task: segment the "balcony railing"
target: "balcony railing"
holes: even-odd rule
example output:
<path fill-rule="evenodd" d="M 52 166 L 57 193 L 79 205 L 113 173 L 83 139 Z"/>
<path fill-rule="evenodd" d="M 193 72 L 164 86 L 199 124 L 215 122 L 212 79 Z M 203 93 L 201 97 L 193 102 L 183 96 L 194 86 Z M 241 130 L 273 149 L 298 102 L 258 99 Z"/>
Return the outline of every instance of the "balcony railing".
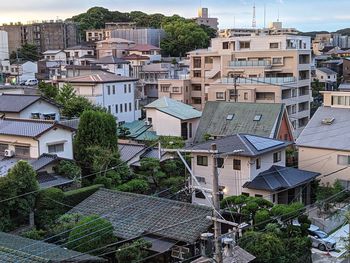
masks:
<path fill-rule="evenodd" d="M 237 84 L 256 84 L 254 85 L 282 84 L 295 83 L 296 81 L 296 77 L 262 77 L 260 78 L 237 78 Z M 223 78 L 219 80 L 218 79 L 218 83 L 225 84 L 234 84 L 234 78 Z"/>
<path fill-rule="evenodd" d="M 269 67 L 271 66 L 271 62 L 267 60 L 263 60 L 259 61 L 230 61 L 229 63 L 229 67 Z"/>

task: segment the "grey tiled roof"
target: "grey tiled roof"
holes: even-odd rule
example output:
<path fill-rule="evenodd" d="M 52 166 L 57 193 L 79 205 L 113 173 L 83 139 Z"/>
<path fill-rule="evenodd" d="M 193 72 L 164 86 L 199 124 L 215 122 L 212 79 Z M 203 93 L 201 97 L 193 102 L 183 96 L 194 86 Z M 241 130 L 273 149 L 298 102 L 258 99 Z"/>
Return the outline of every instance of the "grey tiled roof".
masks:
<path fill-rule="evenodd" d="M 70 179 L 57 175 L 53 174 L 49 174 L 45 172 L 46 173 L 38 173 L 38 180 L 40 188 L 43 189 L 54 187 L 56 187 L 65 185 L 70 184 L 74 182 L 74 180 Z"/>
<path fill-rule="evenodd" d="M 128 64 L 131 62 L 122 59 L 115 56 L 105 56 L 107 57 L 103 57 L 92 62 L 92 64 Z"/>
<path fill-rule="evenodd" d="M 200 142 L 204 141 L 204 135 L 209 134 L 212 136 L 225 136 L 240 133 L 245 133 L 268 137 L 273 138 L 277 138 L 278 129 L 284 113 L 285 112 L 285 108 L 283 104 L 251 103 L 216 102 L 206 102 L 194 140 L 196 142 Z M 255 115 L 262 115 L 260 121 L 254 121 Z M 231 121 L 227 119 L 228 115 L 234 115 Z"/>
<path fill-rule="evenodd" d="M 338 73 L 326 67 L 320 67 L 322 68 L 318 68 L 316 69 L 328 75 L 334 75 Z"/>
<path fill-rule="evenodd" d="M 0 112 L 9 112 L 16 113 L 20 112 L 37 101 L 41 100 L 45 100 L 45 101 L 58 107 L 56 103 L 37 95 L 31 95 L 11 94 L 2 94 L 4 95 L 0 95 Z"/>
<path fill-rule="evenodd" d="M 215 143 L 217 147 L 218 153 L 222 154 L 240 150 L 243 152 L 235 153 L 235 155 L 242 156 L 246 156 L 251 157 L 258 156 L 265 153 L 278 150 L 283 149 L 292 144 L 291 142 L 282 141 L 259 136 L 250 135 L 244 134 L 236 134 L 234 135 L 228 136 L 215 140 L 211 140 L 201 143 L 186 147 L 187 149 L 196 150 L 210 150 L 213 143 Z M 255 144 L 254 141 L 258 141 Z"/>
<path fill-rule="evenodd" d="M 80 119 L 78 118 L 74 118 L 76 119 L 65 120 L 61 120 L 59 123 L 66 126 L 70 127 L 76 130 L 77 130 L 79 125 Z"/>
<path fill-rule="evenodd" d="M 199 238 L 201 233 L 206 232 L 212 223 L 205 217 L 211 215 L 212 211 L 210 208 L 156 197 L 115 191 L 104 189 L 100 189 L 68 212 L 71 213 L 79 213 L 85 215 L 92 215 L 90 214 L 103 215 L 112 223 L 116 236 L 124 239 L 135 238 L 142 234 L 149 233 L 174 240 L 187 242 L 190 243 L 194 242 Z M 182 224 L 178 223 L 185 222 Z"/>
<path fill-rule="evenodd" d="M 26 238 L 2 232 L 0 232 L 0 262 L 15 262 L 36 263 L 45 262 L 43 263 L 56 262 L 81 262 L 85 263 L 102 262 L 106 262 L 106 260 L 98 257 L 87 255 L 71 250 L 66 249 L 56 245 Z M 73 259 L 69 259 L 73 257 Z"/>
<path fill-rule="evenodd" d="M 245 183 L 244 187 L 246 188 L 263 190 L 272 191 L 276 191 L 282 189 L 290 189 L 301 185 L 313 180 L 321 174 L 313 172 L 298 169 L 290 167 L 285 167 L 272 165 L 271 168 L 261 173 L 257 176 L 250 182 Z"/>
<path fill-rule="evenodd" d="M 340 150 L 350 151 L 350 109 L 326 107 L 323 106 L 318 108 L 318 109 L 302 132 L 295 143 L 299 146 Z M 321 123 L 326 118 L 334 118 L 334 122 L 330 125 Z"/>
<path fill-rule="evenodd" d="M 146 146 L 141 144 L 132 144 L 122 143 L 118 143 L 118 147 L 120 154 L 121 160 L 126 162 L 130 160 L 140 153 L 146 149 Z"/>
<path fill-rule="evenodd" d="M 55 126 L 55 122 L 53 121 L 34 120 L 20 119 L 10 119 L 6 118 L 4 119 L 0 119 L 0 134 L 3 135 L 10 135 L 28 137 L 36 137 L 39 135 Z"/>
<path fill-rule="evenodd" d="M 42 154 L 39 158 L 34 160 L 30 163 L 34 170 L 37 171 L 52 163 L 57 161 L 60 159 L 57 155 L 53 154 Z"/>

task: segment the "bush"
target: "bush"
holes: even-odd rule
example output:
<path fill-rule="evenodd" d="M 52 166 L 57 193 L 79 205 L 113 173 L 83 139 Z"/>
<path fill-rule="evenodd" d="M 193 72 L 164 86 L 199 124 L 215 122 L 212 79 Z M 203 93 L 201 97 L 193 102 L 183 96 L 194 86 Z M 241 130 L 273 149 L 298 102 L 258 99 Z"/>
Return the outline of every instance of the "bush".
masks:
<path fill-rule="evenodd" d="M 118 190 L 124 192 L 129 192 L 143 194 L 145 193 L 149 190 L 149 186 L 148 182 L 142 179 L 133 179 L 128 182 L 117 187 L 116 190 Z"/>
<path fill-rule="evenodd" d="M 77 180 L 81 178 L 81 168 L 73 162 L 71 161 L 64 161 L 66 160 L 62 161 L 55 167 L 55 169 L 58 174 L 73 180 Z"/>
<path fill-rule="evenodd" d="M 30 230 L 22 234 L 21 236 L 27 238 L 35 240 L 43 240 L 45 238 L 46 232 L 47 231 L 41 230 L 33 229 L 31 230 Z"/>
<path fill-rule="evenodd" d="M 64 193 L 65 198 L 64 199 L 64 203 L 69 206 L 75 206 L 81 202 L 94 193 L 102 187 L 104 186 L 100 184 L 96 185 L 93 185 L 86 187 L 70 191 Z"/>
<path fill-rule="evenodd" d="M 79 221 L 79 220 L 84 217 L 80 214 L 64 214 L 64 215 L 60 217 L 52 227 L 48 230 L 48 234 L 47 236 L 51 237 L 49 241 L 50 243 L 54 242 L 58 244 L 58 245 L 66 243 L 71 229 L 75 227 Z"/>

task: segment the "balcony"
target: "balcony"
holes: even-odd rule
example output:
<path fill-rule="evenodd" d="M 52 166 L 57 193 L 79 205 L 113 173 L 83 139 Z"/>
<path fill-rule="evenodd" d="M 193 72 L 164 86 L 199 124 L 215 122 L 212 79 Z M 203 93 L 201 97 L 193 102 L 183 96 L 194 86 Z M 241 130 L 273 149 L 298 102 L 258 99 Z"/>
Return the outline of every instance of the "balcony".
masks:
<path fill-rule="evenodd" d="M 260 85 L 279 84 L 291 84 L 296 83 L 296 77 L 262 77 L 260 78 L 237 78 L 237 84 L 249 84 Z M 222 78 L 216 83 L 225 84 L 234 84 L 234 78 Z"/>
<path fill-rule="evenodd" d="M 232 68 L 252 67 L 265 67 L 270 68 L 271 66 L 271 62 L 267 60 L 262 60 L 260 61 L 233 61 L 229 62 L 229 67 Z"/>

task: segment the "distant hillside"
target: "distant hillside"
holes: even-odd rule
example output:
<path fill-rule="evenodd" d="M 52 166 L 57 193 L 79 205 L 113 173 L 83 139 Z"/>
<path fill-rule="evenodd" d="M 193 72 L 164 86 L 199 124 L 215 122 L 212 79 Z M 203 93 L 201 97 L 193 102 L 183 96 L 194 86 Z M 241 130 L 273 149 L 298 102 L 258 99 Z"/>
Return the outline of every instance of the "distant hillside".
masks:
<path fill-rule="evenodd" d="M 303 32 L 300 32 L 300 35 L 306 36 L 310 36 L 311 38 L 315 38 L 316 34 L 320 34 L 337 33 L 342 35 L 346 35 L 350 36 L 350 28 L 346 28 L 338 30 L 336 32 L 320 31 Z"/>
<path fill-rule="evenodd" d="M 350 28 L 344 28 L 346 29 L 342 29 L 335 32 L 336 33 L 338 33 L 344 35 L 350 35 Z"/>

